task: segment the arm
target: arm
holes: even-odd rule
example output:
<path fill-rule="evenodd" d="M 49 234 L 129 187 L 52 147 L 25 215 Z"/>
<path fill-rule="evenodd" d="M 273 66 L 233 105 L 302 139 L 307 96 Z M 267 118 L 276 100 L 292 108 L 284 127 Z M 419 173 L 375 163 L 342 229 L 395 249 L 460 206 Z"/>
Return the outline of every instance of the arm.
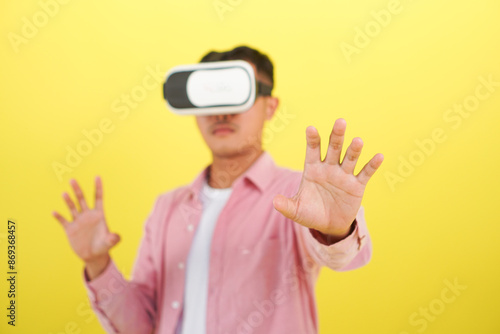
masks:
<path fill-rule="evenodd" d="M 318 264 L 326 265 L 337 270 L 344 270 L 356 268 L 369 261 L 371 250 L 371 243 L 361 207 L 361 202 L 367 183 L 381 164 L 384 157 L 380 154 L 375 155 L 364 167 L 359 174 L 354 175 L 354 170 L 363 145 L 361 138 L 354 138 L 352 142 L 347 149 L 344 159 L 340 160 L 346 125 L 344 119 L 339 119 L 335 123 L 331 133 L 329 146 L 325 159 L 321 161 L 320 138 L 315 127 L 308 127 L 306 132 L 307 140 L 307 146 L 304 170 L 297 194 L 290 198 L 277 194 L 273 202 L 276 209 L 286 217 L 296 222 L 302 242 L 308 253 Z"/>
<path fill-rule="evenodd" d="M 307 228 L 298 224 L 295 226 L 297 233 L 301 235 L 301 245 L 308 255 L 316 263 L 321 266 L 325 266 L 337 271 L 345 271 L 355 269 L 365 265 L 371 260 L 372 248 L 371 239 L 367 229 L 363 208 L 361 207 L 357 215 L 350 234 L 343 239 L 332 243 L 328 243 L 328 237 L 317 231 Z"/>
<path fill-rule="evenodd" d="M 154 272 L 150 263 L 151 259 L 150 254 L 149 232 L 146 227 L 146 234 L 140 249 L 138 262 L 143 275 L 140 279 L 129 282 L 125 280 L 116 267 L 108 252 L 119 240 L 119 236 L 109 232 L 103 211 L 102 194 L 102 181 L 97 177 L 95 183 L 96 188 L 95 205 L 93 209 L 88 208 L 83 193 L 76 181 L 72 180 L 71 183 L 81 210 L 78 210 L 68 194 L 64 192 L 63 197 L 70 211 L 74 221 L 69 222 L 58 213 L 54 211 L 53 215 L 63 226 L 73 251 L 85 262 L 84 280 L 92 306 L 105 330 L 109 333 L 151 333 L 153 327 L 154 311 Z"/>
<path fill-rule="evenodd" d="M 116 267 L 115 263 L 111 260 L 103 273 L 91 281 L 89 281 L 85 271 L 84 274 L 84 283 L 92 306 L 101 323 L 108 333 L 151 333 L 154 326 L 156 315 L 156 288 L 155 284 L 156 280 L 156 273 L 152 266 L 149 255 L 148 231 L 141 242 L 141 245 L 138 256 L 135 264 L 133 280 L 127 281 Z"/>

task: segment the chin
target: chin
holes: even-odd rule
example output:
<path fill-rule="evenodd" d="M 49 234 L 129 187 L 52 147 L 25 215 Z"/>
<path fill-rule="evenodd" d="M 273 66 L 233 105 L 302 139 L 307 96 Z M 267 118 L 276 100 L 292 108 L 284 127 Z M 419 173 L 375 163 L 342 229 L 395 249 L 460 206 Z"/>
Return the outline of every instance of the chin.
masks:
<path fill-rule="evenodd" d="M 234 145 L 223 144 L 219 143 L 219 145 L 213 145 L 209 146 L 209 148 L 214 156 L 223 157 L 229 157 L 237 155 L 238 151 L 237 147 Z"/>
<path fill-rule="evenodd" d="M 239 157 L 250 155 L 253 153 L 258 153 L 257 146 L 243 145 L 236 145 L 233 141 L 232 145 L 219 146 L 210 148 L 213 155 L 219 158 L 229 159 Z"/>

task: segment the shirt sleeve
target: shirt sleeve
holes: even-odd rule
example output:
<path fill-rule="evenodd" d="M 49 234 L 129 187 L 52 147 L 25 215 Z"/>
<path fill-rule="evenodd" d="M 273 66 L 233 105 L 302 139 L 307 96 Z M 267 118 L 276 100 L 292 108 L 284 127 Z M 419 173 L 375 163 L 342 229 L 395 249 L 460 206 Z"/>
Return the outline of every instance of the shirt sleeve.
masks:
<path fill-rule="evenodd" d="M 309 229 L 298 224 L 299 232 L 301 234 L 303 242 L 308 254 L 319 266 L 326 266 L 337 271 L 345 271 L 355 269 L 364 266 L 370 261 L 372 252 L 372 246 L 370 237 L 368 232 L 364 215 L 364 209 L 361 207 L 356 217 L 355 228 L 347 237 L 331 245 L 326 245 L 317 240 L 313 235 Z"/>
<path fill-rule="evenodd" d="M 156 273 L 154 269 L 152 254 L 152 235 L 151 226 L 155 216 L 155 209 L 153 209 L 145 224 L 144 234 L 135 264 L 133 277 L 130 281 L 126 280 L 117 268 L 113 260 L 109 263 L 104 272 L 90 282 L 84 270 L 83 279 L 91 305 L 106 332 L 113 334 L 149 334 L 153 331 L 156 315 Z"/>
<path fill-rule="evenodd" d="M 315 238 L 310 229 L 297 223 L 293 222 L 299 245 L 300 251 L 303 257 L 303 264 L 306 268 L 314 266 L 318 271 L 320 266 L 325 266 L 337 271 L 343 271 L 352 270 L 364 266 L 370 261 L 372 253 L 372 245 L 364 215 L 364 208 L 361 206 L 356 216 L 356 220 L 354 230 L 345 238 L 331 245 L 326 245 Z M 290 197 L 294 195 L 300 185 L 301 174 L 296 174 L 294 178 L 290 178 L 290 183 L 286 191 Z"/>

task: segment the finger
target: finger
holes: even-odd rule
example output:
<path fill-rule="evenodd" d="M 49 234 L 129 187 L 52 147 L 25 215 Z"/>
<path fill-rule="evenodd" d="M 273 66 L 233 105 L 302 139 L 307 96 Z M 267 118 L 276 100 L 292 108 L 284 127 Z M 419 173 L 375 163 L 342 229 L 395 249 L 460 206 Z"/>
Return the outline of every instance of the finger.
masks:
<path fill-rule="evenodd" d="M 62 196 L 68 207 L 71 213 L 73 220 L 75 220 L 75 219 L 78 214 L 77 208 L 71 199 L 68 193 L 64 192 Z"/>
<path fill-rule="evenodd" d="M 64 228 L 66 228 L 69 224 L 69 222 L 57 212 L 53 211 L 52 214 L 60 223 L 63 227 Z"/>
<path fill-rule="evenodd" d="M 102 205 L 103 199 L 102 201 L 103 196 L 102 181 L 100 177 L 98 175 L 95 179 L 95 209 L 102 210 L 103 208 L 103 203 Z"/>
<path fill-rule="evenodd" d="M 358 180 L 363 184 L 366 185 L 370 179 L 380 166 L 384 160 L 384 156 L 382 154 L 378 153 L 366 164 L 357 176 Z"/>
<path fill-rule="evenodd" d="M 347 173 L 353 173 L 355 168 L 355 166 L 359 157 L 360 156 L 363 145 L 361 138 L 357 137 L 353 139 L 351 143 L 347 149 L 341 165 L 342 169 Z"/>
<path fill-rule="evenodd" d="M 344 138 L 346 127 L 346 121 L 341 118 L 336 120 L 331 132 L 329 140 L 329 144 L 327 152 L 325 159 L 325 162 L 329 164 L 340 164 L 340 159 Z"/>
<path fill-rule="evenodd" d="M 286 217 L 290 219 L 294 220 L 296 216 L 297 207 L 294 201 L 291 200 L 282 195 L 276 195 L 273 200 L 273 204 L 276 210 L 278 211 Z"/>
<path fill-rule="evenodd" d="M 76 180 L 72 179 L 70 182 L 75 193 L 77 199 L 80 206 L 80 209 L 83 211 L 88 209 L 83 193 Z"/>
<path fill-rule="evenodd" d="M 106 238 L 106 242 L 109 248 L 111 248 L 115 246 L 120 240 L 120 236 L 117 234 L 113 233 L 109 233 Z"/>
<path fill-rule="evenodd" d="M 306 152 L 305 163 L 313 163 L 320 162 L 321 160 L 320 141 L 320 137 L 316 128 L 312 126 L 308 126 L 306 130 L 306 137 L 307 143 Z"/>

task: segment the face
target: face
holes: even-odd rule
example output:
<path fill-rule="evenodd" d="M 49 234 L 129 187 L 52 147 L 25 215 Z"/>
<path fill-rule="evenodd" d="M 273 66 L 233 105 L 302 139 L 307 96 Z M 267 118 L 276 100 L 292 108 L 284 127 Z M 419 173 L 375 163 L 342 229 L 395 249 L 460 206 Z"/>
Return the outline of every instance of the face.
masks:
<path fill-rule="evenodd" d="M 248 110 L 242 113 L 236 114 L 201 116 L 196 116 L 196 121 L 199 129 L 206 143 L 212 152 L 213 156 L 219 158 L 232 158 L 245 155 L 255 150 L 262 151 L 262 132 L 265 121 L 271 119 L 278 105 L 278 98 L 270 96 L 257 96 L 254 105 Z M 256 74 L 256 79 L 270 85 L 270 80 L 257 73 L 255 65 L 251 64 Z"/>

